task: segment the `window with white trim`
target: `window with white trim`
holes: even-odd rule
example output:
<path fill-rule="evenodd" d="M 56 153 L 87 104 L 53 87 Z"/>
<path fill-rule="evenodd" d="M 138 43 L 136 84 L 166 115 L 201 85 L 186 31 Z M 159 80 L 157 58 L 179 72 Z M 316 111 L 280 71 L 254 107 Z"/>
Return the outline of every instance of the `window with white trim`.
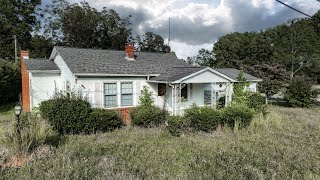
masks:
<path fill-rule="evenodd" d="M 105 107 L 117 107 L 117 84 L 115 83 L 105 83 L 104 86 L 105 105 Z"/>
<path fill-rule="evenodd" d="M 121 106 L 132 106 L 133 104 L 133 83 L 131 82 L 122 82 L 121 85 Z"/>

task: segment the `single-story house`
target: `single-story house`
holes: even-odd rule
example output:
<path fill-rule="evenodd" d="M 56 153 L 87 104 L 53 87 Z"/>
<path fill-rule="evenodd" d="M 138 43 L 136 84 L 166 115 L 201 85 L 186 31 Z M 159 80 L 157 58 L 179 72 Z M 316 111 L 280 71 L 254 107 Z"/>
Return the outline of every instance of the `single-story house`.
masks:
<path fill-rule="evenodd" d="M 24 111 L 31 111 L 33 107 L 38 106 L 41 102 L 50 98 L 57 92 L 62 91 L 71 91 L 80 92 L 88 97 L 88 100 L 93 107 L 113 109 L 125 109 L 139 105 L 139 97 L 143 86 L 147 86 L 152 93 L 155 105 L 160 107 L 173 114 L 180 114 L 194 103 L 199 106 L 208 105 L 215 106 L 220 97 L 225 97 L 226 106 L 232 100 L 233 86 L 236 82 L 240 71 L 236 69 L 223 68 L 197 67 L 192 66 L 170 54 L 166 53 L 136 52 L 133 45 L 127 44 L 125 51 L 90 49 L 84 49 L 64 47 L 54 47 L 51 55 L 48 60 L 43 60 L 29 59 L 27 52 L 23 51 L 21 55 L 22 59 L 22 76 L 23 81 L 22 102 Z M 250 84 L 248 91 L 257 92 L 257 84 L 261 79 L 245 73 L 245 77 Z"/>

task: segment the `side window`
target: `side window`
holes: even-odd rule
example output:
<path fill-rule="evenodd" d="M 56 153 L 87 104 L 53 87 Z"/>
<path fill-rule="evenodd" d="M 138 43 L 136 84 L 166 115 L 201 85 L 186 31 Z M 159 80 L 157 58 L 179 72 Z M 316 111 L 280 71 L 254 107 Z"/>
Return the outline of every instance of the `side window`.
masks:
<path fill-rule="evenodd" d="M 159 83 L 158 86 L 158 96 L 165 96 L 166 90 L 166 84 L 163 83 Z"/>
<path fill-rule="evenodd" d="M 117 84 L 115 83 L 105 83 L 104 86 L 105 105 L 105 107 L 117 107 Z"/>
<path fill-rule="evenodd" d="M 185 99 L 188 99 L 188 85 L 185 85 L 181 90 L 181 97 Z"/>
<path fill-rule="evenodd" d="M 121 84 L 121 106 L 132 106 L 133 104 L 133 86 L 132 82 L 124 82 L 122 83 Z"/>

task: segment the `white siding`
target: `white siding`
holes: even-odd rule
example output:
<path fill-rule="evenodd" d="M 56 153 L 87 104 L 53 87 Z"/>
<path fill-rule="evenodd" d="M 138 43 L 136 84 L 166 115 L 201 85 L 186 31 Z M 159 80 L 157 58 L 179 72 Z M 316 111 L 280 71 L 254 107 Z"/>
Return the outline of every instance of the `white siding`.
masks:
<path fill-rule="evenodd" d="M 69 68 L 62 58 L 58 53 L 57 55 L 54 59 L 54 61 L 60 69 L 61 71 L 60 80 L 61 78 L 61 84 L 58 88 L 61 90 L 66 90 L 66 81 L 69 81 L 71 86 L 71 89 L 76 90 L 77 90 L 78 87 L 76 83 L 76 79 L 74 75 Z"/>
<path fill-rule="evenodd" d="M 198 74 L 195 76 L 189 78 L 181 82 L 184 83 L 200 83 L 217 82 L 229 82 L 229 80 L 228 80 L 223 77 L 216 74 L 212 72 L 207 70 L 208 71 L 201 72 L 203 73 Z"/>
<path fill-rule="evenodd" d="M 30 103 L 31 109 L 34 107 L 38 106 L 41 102 L 49 99 L 54 95 L 55 87 L 61 86 L 59 74 L 54 74 L 34 73 L 29 73 L 30 81 Z"/>

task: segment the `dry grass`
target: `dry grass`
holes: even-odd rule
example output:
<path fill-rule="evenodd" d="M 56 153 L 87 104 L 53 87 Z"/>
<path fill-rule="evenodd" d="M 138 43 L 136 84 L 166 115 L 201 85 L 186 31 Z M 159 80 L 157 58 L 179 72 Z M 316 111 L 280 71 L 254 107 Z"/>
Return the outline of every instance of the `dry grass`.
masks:
<path fill-rule="evenodd" d="M 200 133 L 185 134 L 178 138 L 170 136 L 166 129 L 140 129 L 136 128 L 119 130 L 109 133 L 86 136 L 69 136 L 66 142 L 59 147 L 53 155 L 48 158 L 37 160 L 18 170 L 9 170 L 1 172 L 4 179 L 320 179 L 320 108 L 306 109 L 298 109 L 271 107 L 270 112 L 266 117 L 258 115 L 248 129 L 240 129 L 232 132 L 229 128 L 209 134 Z"/>

